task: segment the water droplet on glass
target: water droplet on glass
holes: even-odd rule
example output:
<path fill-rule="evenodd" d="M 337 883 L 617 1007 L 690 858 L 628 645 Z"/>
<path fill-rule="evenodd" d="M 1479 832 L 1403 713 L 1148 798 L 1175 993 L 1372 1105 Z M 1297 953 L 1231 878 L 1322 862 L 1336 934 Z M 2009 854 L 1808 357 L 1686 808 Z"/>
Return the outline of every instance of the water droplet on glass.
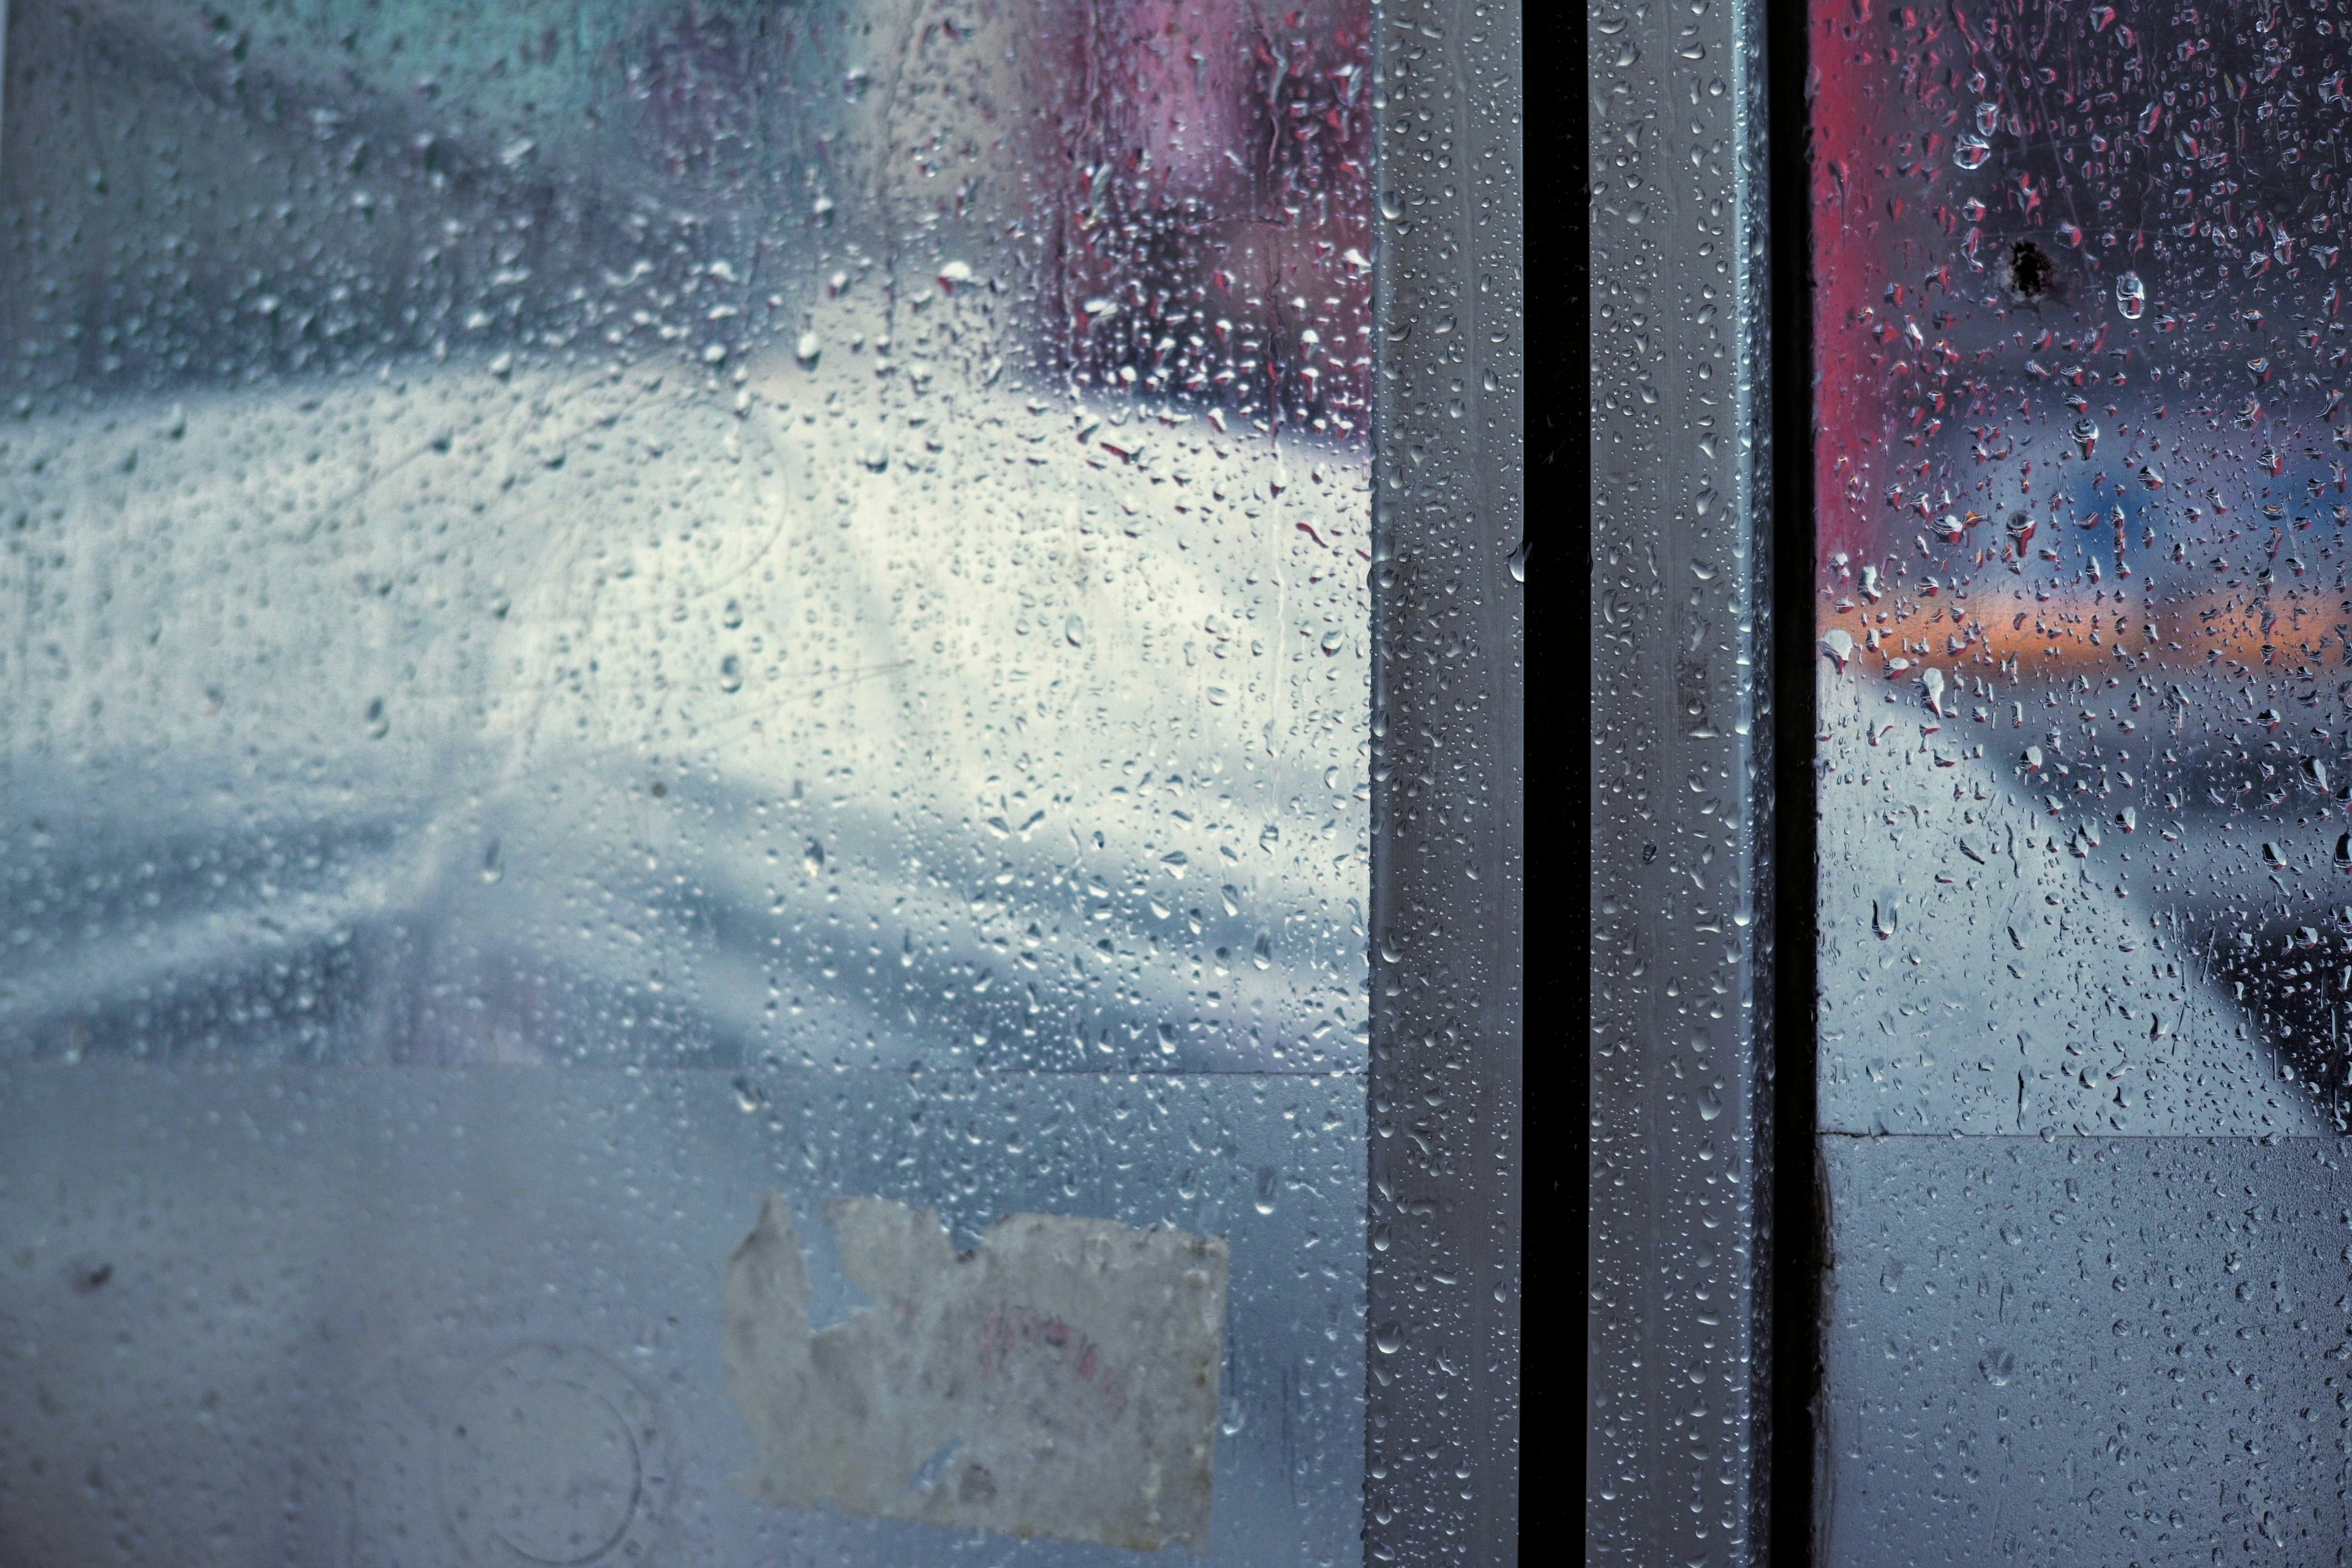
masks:
<path fill-rule="evenodd" d="M 494 837 L 487 844 L 480 865 L 480 878 L 485 884 L 495 884 L 501 879 L 503 873 L 500 843 Z"/>
<path fill-rule="evenodd" d="M 2146 309 L 2147 294 L 2145 284 L 2136 271 L 2126 271 L 2117 279 L 2115 288 L 2116 298 L 2122 314 L 2128 320 L 2136 321 L 2141 318 Z"/>
<path fill-rule="evenodd" d="M 1988 162 L 1991 154 L 1990 147 L 1984 138 L 1973 133 L 1966 133 L 1959 138 L 1954 150 L 1954 163 L 1963 170 L 1976 170 Z"/>
<path fill-rule="evenodd" d="M 804 368 L 814 368 L 821 356 L 822 349 L 821 341 L 813 330 L 801 334 L 795 347 L 796 360 Z"/>
<path fill-rule="evenodd" d="M 1398 1324 L 1391 1321 L 1381 1325 L 1373 1334 L 1373 1342 L 1376 1349 L 1381 1355 L 1393 1355 L 1402 1348 L 1402 1335 Z"/>
<path fill-rule="evenodd" d="M 721 691 L 729 693 L 739 691 L 742 685 L 740 657 L 730 653 L 720 661 L 719 685 Z"/>
<path fill-rule="evenodd" d="M 1277 1185 L 1277 1173 L 1274 1166 L 1259 1166 L 1255 1173 L 1254 1205 L 1255 1211 L 1261 1215 L 1272 1215 L 1276 1205 Z"/>

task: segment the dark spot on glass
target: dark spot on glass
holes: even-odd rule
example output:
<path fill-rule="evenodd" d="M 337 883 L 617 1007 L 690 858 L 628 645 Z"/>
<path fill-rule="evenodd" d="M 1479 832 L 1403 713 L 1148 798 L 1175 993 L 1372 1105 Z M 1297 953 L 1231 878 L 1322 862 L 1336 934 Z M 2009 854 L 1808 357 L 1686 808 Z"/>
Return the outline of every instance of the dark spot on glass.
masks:
<path fill-rule="evenodd" d="M 651 794 L 654 798 L 664 798 L 667 793 L 666 784 L 656 783 L 651 786 Z"/>
<path fill-rule="evenodd" d="M 2031 301 L 2042 299 L 2051 292 L 2056 280 L 2054 262 L 2040 247 L 2032 241 L 2020 241 L 2011 247 L 2007 270 L 2007 283 L 2011 292 L 2021 300 Z"/>
<path fill-rule="evenodd" d="M 70 1271 L 72 1287 L 78 1294 L 89 1294 L 103 1287 L 110 1280 L 113 1271 L 110 1262 L 77 1264 Z"/>

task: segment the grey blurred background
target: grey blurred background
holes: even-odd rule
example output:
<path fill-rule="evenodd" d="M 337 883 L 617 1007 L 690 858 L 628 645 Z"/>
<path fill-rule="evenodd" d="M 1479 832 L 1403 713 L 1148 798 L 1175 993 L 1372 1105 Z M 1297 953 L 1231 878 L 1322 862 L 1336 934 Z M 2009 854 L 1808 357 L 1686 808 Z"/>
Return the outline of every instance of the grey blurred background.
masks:
<path fill-rule="evenodd" d="M 839 1312 L 858 1305 L 823 1255 L 822 1200 L 866 1193 L 938 1205 L 966 1246 L 998 1212 L 1043 1209 L 1227 1234 L 1235 1258 L 1213 1559 L 1330 1563 L 1360 1550 L 1367 767 L 1365 15 L 1014 6 L 187 7 L 13 3 L 0 118 L 0 912 L 6 1285 L 0 1289 L 0 1554 L 49 1563 L 557 1561 L 581 1541 L 655 1562 L 1098 1561 L 1108 1552 L 758 1509 L 729 1487 L 745 1456 L 715 1356 L 719 1267 L 772 1186 L 789 1194 Z M 451 1413 L 522 1375 L 527 1431 L 493 1455 L 448 1451 Z M 453 1476 L 488 1469 L 509 1537 L 453 1522 Z"/>

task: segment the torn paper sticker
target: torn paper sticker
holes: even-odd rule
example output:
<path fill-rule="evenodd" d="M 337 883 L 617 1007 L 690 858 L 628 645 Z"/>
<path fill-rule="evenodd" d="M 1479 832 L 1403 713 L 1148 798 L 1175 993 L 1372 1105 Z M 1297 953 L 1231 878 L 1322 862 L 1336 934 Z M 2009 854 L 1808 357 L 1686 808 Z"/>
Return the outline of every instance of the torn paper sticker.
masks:
<path fill-rule="evenodd" d="M 1200 1552 L 1207 1543 L 1229 1258 L 1223 1239 L 1094 1219 L 1018 1214 L 997 1221 L 975 1250 L 959 1257 L 936 1213 L 879 1199 L 837 1200 L 825 1207 L 846 1273 L 874 1301 L 843 1322 L 812 1332 L 803 1248 L 782 1195 L 772 1194 L 728 1266 L 722 1301 L 725 1367 L 759 1456 L 743 1479 L 753 1496 L 769 1502 L 1150 1551 L 1176 1542 Z"/>

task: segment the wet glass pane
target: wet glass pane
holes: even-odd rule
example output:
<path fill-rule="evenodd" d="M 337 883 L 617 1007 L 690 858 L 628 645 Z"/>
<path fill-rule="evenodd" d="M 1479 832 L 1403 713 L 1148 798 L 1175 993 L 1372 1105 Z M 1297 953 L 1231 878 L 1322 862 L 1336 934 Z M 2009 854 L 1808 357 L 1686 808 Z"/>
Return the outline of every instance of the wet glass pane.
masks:
<path fill-rule="evenodd" d="M 1813 7 L 1817 404 L 1822 1149 L 1834 1260 L 1826 1296 L 1825 1561 L 1845 1563 L 2340 1561 L 2346 1532 L 2346 1252 L 2352 1194 L 2341 1138 L 2352 1111 L 2346 1004 L 2352 975 L 2352 636 L 2344 232 L 2351 13 L 2302 0 L 2274 6 Z"/>
<path fill-rule="evenodd" d="M 121 4 L 9 6 L 0 143 L 0 1556 L 83 1563 L 1108 1562 L 1170 1543 L 1226 1563 L 1339 1563 L 1360 1551 L 1368 763 L 1369 8 L 1009 5 Z"/>

